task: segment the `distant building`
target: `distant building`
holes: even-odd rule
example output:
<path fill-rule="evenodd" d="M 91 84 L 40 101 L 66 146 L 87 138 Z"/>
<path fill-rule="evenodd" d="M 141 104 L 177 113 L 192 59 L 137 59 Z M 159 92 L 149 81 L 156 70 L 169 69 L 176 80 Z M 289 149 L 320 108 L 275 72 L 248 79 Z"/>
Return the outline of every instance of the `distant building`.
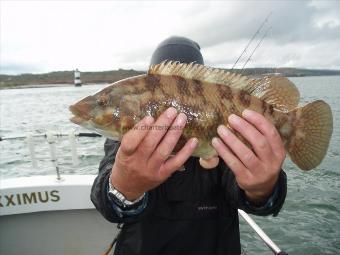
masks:
<path fill-rule="evenodd" d="M 80 86 L 82 85 L 80 77 L 80 72 L 77 68 L 74 72 L 74 85 L 76 86 Z"/>

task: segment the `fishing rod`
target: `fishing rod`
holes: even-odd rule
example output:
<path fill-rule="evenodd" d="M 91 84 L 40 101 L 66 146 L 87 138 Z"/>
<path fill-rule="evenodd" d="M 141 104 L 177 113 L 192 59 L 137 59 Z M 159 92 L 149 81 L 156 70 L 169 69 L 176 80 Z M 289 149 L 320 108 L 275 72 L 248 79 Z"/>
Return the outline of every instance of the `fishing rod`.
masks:
<path fill-rule="evenodd" d="M 231 70 L 233 70 L 238 62 L 246 51 L 247 51 L 248 48 L 257 35 L 261 30 L 263 27 L 267 22 L 272 13 L 272 11 L 270 11 L 270 12 L 265 19 L 258 29 L 254 34 L 244 49 L 241 54 L 236 61 L 233 66 Z"/>
<path fill-rule="evenodd" d="M 257 45 L 256 46 L 249 57 L 248 58 L 244 65 L 243 66 L 241 70 L 241 74 L 242 73 L 245 67 L 250 60 L 253 55 L 257 49 L 261 44 L 263 40 L 271 29 L 273 28 L 271 27 L 269 27 L 264 34 Z"/>
<path fill-rule="evenodd" d="M 257 224 L 247 213 L 240 209 L 238 209 L 238 212 L 239 214 L 248 224 L 257 234 L 271 250 L 275 255 L 288 255 L 286 252 L 281 250 L 268 236 Z"/>
<path fill-rule="evenodd" d="M 75 136 L 78 137 L 101 137 L 102 135 L 95 133 L 87 133 L 81 132 L 79 133 L 75 133 Z M 26 139 L 27 137 L 27 135 L 20 135 L 16 136 L 12 136 L 4 137 L 0 137 L 0 141 L 8 140 L 19 139 Z M 47 134 L 33 134 L 35 135 L 30 135 L 30 137 L 42 137 L 47 138 Z M 61 133 L 57 133 L 52 135 L 59 137 L 69 136 L 69 134 Z"/>

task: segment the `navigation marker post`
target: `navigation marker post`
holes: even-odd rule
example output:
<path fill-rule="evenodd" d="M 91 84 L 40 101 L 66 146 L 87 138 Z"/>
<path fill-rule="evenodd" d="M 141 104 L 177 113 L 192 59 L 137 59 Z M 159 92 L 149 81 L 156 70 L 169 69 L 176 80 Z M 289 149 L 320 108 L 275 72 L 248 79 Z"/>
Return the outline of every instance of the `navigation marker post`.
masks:
<path fill-rule="evenodd" d="M 76 87 L 81 86 L 82 86 L 81 80 L 80 77 L 80 72 L 77 68 L 74 72 L 74 84 Z"/>

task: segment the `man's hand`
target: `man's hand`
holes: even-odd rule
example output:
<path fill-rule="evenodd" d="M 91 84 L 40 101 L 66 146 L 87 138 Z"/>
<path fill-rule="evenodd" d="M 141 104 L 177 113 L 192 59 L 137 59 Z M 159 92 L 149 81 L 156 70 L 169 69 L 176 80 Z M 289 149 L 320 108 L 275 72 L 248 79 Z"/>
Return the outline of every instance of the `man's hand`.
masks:
<path fill-rule="evenodd" d="M 234 114 L 229 117 L 228 121 L 230 126 L 244 137 L 252 146 L 253 150 L 249 148 L 236 137 L 229 129 L 222 125 L 218 127 L 218 133 L 221 138 L 213 138 L 212 144 L 220 156 L 235 174 L 236 180 L 240 188 L 244 190 L 248 199 L 253 202 L 264 202 L 272 193 L 278 178 L 281 167 L 285 157 L 285 152 L 283 143 L 279 134 L 275 127 L 259 113 L 250 110 L 246 110 L 242 113 L 243 119 Z"/>
<path fill-rule="evenodd" d="M 169 157 L 178 141 L 181 135 L 187 119 L 186 115 L 182 113 L 178 114 L 175 108 L 170 107 L 154 122 L 153 118 L 149 116 L 140 121 L 136 126 L 124 135 L 119 149 L 117 153 L 115 163 L 112 170 L 111 181 L 113 186 L 123 194 L 129 200 L 135 200 L 144 193 L 156 187 L 166 180 L 174 171 L 178 170 L 191 155 L 199 141 L 195 138 L 190 139 L 176 155 L 170 158 Z"/>

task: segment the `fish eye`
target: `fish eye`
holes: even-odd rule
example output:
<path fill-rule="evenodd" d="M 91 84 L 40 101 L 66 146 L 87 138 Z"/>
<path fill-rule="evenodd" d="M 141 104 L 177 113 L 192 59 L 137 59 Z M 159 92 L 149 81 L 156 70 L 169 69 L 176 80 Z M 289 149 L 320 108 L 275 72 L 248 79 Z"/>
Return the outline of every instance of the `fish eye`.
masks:
<path fill-rule="evenodd" d="M 103 97 L 99 97 L 96 101 L 97 105 L 102 106 L 100 107 L 105 107 L 107 103 L 107 98 L 102 96 Z"/>
<path fill-rule="evenodd" d="M 102 107 L 105 106 L 105 102 L 103 100 L 97 99 L 99 100 L 96 100 L 97 105 L 102 106 Z"/>

